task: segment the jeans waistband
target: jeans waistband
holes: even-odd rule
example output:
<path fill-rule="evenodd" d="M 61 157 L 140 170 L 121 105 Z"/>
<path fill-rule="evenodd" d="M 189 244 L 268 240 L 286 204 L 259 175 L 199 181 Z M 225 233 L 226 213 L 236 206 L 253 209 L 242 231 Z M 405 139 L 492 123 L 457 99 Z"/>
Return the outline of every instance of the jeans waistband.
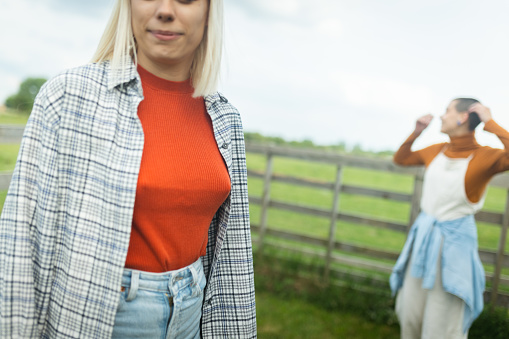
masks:
<path fill-rule="evenodd" d="M 124 269 L 122 280 L 122 286 L 129 288 L 129 294 L 128 299 L 134 299 L 136 295 L 137 290 L 140 289 L 163 292 L 172 292 L 173 290 L 182 288 L 192 284 L 197 284 L 199 281 L 199 276 L 203 274 L 203 266 L 200 258 L 192 264 L 183 268 L 176 270 L 160 273 L 155 273 L 129 269 Z"/>

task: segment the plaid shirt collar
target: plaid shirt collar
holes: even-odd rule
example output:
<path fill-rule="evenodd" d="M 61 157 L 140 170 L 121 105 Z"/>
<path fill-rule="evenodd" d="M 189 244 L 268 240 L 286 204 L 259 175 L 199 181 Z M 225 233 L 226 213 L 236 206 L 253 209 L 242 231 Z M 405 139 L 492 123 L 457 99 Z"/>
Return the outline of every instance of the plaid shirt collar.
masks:
<path fill-rule="evenodd" d="M 127 85 L 135 81 L 138 94 L 143 98 L 143 89 L 141 85 L 141 80 L 137 70 L 137 65 L 133 61 L 131 57 L 128 57 L 123 60 L 121 69 L 117 71 L 111 71 L 108 78 L 108 82 L 107 87 L 110 91 L 119 86 Z M 218 92 L 215 93 L 205 96 L 204 99 L 207 110 L 210 113 L 212 105 L 219 101 L 226 104 L 228 100 Z"/>
<path fill-rule="evenodd" d="M 114 71 L 112 70 L 109 74 L 107 88 L 111 91 L 116 87 L 122 85 L 128 84 L 134 80 L 136 80 L 138 88 L 140 95 L 142 95 L 142 91 L 141 82 L 140 78 L 138 74 L 136 65 L 133 61 L 131 57 L 126 57 L 122 62 L 122 67 L 118 70 Z"/>

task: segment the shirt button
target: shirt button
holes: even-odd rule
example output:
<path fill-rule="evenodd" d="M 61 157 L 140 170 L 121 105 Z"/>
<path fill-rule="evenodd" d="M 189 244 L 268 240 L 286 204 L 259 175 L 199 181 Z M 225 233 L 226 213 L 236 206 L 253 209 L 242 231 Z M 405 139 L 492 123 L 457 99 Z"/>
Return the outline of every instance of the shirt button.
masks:
<path fill-rule="evenodd" d="M 228 149 L 229 145 L 228 143 L 223 143 L 222 148 L 224 149 Z"/>
<path fill-rule="evenodd" d="M 228 100 L 224 97 L 220 95 L 220 101 L 224 103 L 228 103 Z"/>

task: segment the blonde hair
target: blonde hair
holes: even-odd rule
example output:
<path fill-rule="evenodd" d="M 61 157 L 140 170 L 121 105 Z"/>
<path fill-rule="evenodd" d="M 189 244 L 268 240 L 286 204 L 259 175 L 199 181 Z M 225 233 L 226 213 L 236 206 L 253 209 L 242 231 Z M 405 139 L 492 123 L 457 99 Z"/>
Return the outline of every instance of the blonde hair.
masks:
<path fill-rule="evenodd" d="M 209 0 L 209 5 L 208 22 L 206 26 L 203 38 L 196 50 L 195 54 L 191 67 L 191 77 L 194 90 L 193 97 L 205 96 L 213 93 L 217 90 L 220 74 L 220 70 L 223 46 L 223 0 Z M 97 49 L 92 59 L 92 62 L 101 62 L 109 60 L 111 63 L 112 71 L 116 73 L 115 76 L 121 76 L 125 71 L 126 64 L 126 59 L 131 58 L 137 65 L 136 46 L 133 34 L 131 20 L 131 0 L 117 0 L 114 6 L 112 13 Z"/>

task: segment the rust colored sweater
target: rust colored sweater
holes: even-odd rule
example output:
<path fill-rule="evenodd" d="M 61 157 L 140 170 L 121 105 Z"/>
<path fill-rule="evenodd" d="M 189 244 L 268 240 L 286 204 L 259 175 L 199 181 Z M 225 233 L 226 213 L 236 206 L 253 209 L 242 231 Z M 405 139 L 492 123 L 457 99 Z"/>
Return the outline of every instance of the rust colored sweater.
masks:
<path fill-rule="evenodd" d="M 408 166 L 415 165 L 424 165 L 427 167 L 439 152 L 445 149 L 444 154 L 450 158 L 467 158 L 470 154 L 475 153 L 469 164 L 465 177 L 465 186 L 466 194 L 469 200 L 474 203 L 479 201 L 490 179 L 496 174 L 504 171 L 509 170 L 509 133 L 497 124 L 494 120 L 490 120 L 484 125 L 484 130 L 495 134 L 500 139 L 504 146 L 504 150 L 480 145 L 476 142 L 474 131 L 470 134 L 459 137 L 452 137 L 449 143 L 445 143 L 435 144 L 417 151 L 411 151 L 411 146 L 418 136 L 414 134 L 410 135 L 406 141 L 402 144 L 394 156 L 394 162 L 400 165 Z"/>
<path fill-rule="evenodd" d="M 217 147 L 210 118 L 206 110 L 203 98 L 192 98 L 193 89 L 190 81 L 172 82 L 157 77 L 139 66 L 138 70 L 141 80 L 145 99 L 139 104 L 138 113 L 144 131 L 145 141 L 138 181 L 130 242 L 126 262 L 126 268 L 152 272 L 164 272 L 181 268 L 192 263 L 205 254 L 208 237 L 208 230 L 213 216 L 230 193 L 230 178 L 225 164 Z"/>

